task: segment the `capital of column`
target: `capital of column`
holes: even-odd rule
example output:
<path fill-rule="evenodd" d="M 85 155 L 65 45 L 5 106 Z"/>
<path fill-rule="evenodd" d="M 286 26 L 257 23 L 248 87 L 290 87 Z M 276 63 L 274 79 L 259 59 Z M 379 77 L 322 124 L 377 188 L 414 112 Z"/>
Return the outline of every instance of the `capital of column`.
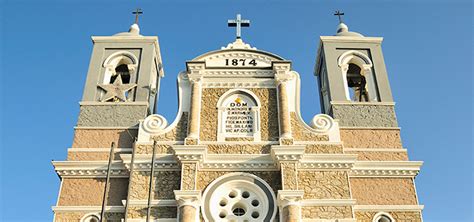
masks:
<path fill-rule="evenodd" d="M 291 205 L 296 206 L 300 206 L 301 204 L 301 199 L 302 201 L 304 195 L 304 191 L 302 190 L 279 190 L 277 196 L 278 206 L 283 208 L 288 206 Z"/>
<path fill-rule="evenodd" d="M 274 75 L 275 81 L 277 85 L 286 83 L 287 82 L 293 79 L 293 74 L 292 76 L 290 72 L 285 72 L 281 73 L 278 73 Z"/>
<path fill-rule="evenodd" d="M 191 83 L 196 84 L 196 83 L 200 85 L 202 83 L 203 75 L 201 74 L 188 74 L 188 78 Z"/>
<path fill-rule="evenodd" d="M 297 162 L 303 158 L 303 155 L 305 150 L 305 146 L 303 145 L 283 145 L 285 146 L 277 145 L 272 145 L 271 148 L 271 153 L 272 157 L 275 161 L 279 163 L 283 161 L 295 161 Z"/>
<path fill-rule="evenodd" d="M 206 159 L 207 153 L 206 146 L 196 145 L 189 146 L 183 145 L 176 145 L 172 146 L 174 153 L 177 159 L 180 163 L 201 163 Z"/>
<path fill-rule="evenodd" d="M 201 191 L 199 190 L 174 190 L 175 198 L 179 207 L 186 206 L 191 206 L 197 209 L 199 209 L 199 208 L 201 204 Z"/>

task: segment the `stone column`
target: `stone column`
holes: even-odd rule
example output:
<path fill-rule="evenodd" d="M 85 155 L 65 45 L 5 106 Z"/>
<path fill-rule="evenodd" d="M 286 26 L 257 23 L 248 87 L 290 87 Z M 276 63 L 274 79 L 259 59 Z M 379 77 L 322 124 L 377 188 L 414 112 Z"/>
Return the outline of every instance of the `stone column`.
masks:
<path fill-rule="evenodd" d="M 196 189 L 197 175 L 200 165 L 206 157 L 206 146 L 200 146 L 196 145 L 192 146 L 186 145 L 175 145 L 173 148 L 175 155 L 182 168 L 181 173 L 181 185 L 180 190 L 176 190 L 174 191 L 178 206 L 178 222 L 198 222 L 200 217 L 200 205 L 201 191 Z"/>
<path fill-rule="evenodd" d="M 178 221 L 181 222 L 198 222 L 199 220 L 199 213 L 201 202 L 201 192 L 196 190 L 175 190 L 174 192 L 178 207 Z"/>
<path fill-rule="evenodd" d="M 298 164 L 304 154 L 305 146 L 303 145 L 284 145 L 282 146 L 272 146 L 272 150 L 271 153 L 274 161 L 278 163 L 281 172 L 282 184 L 282 190 L 278 190 L 278 205 L 282 216 L 281 221 L 286 222 L 298 222 L 302 219 L 300 206 L 304 191 L 298 189 Z"/>
<path fill-rule="evenodd" d="M 303 198 L 304 191 L 300 191 L 294 190 L 295 191 L 283 190 L 279 190 L 278 193 L 278 204 L 280 209 L 282 213 L 281 215 L 282 215 L 281 221 L 286 222 L 298 222 L 302 221 L 301 208 L 301 201 Z"/>
<path fill-rule="evenodd" d="M 280 134 L 280 143 L 286 145 L 291 145 L 292 143 L 291 120 L 290 116 L 288 95 L 287 88 L 288 81 L 293 77 L 290 72 L 290 62 L 284 62 L 282 63 L 274 63 L 273 68 L 275 72 L 275 79 L 277 87 L 278 95 L 278 103 Z"/>
<path fill-rule="evenodd" d="M 189 74 L 188 76 L 191 83 L 191 93 L 190 110 L 190 114 L 188 124 L 189 124 L 188 129 L 188 134 L 185 142 L 188 145 L 197 145 L 198 140 L 199 136 L 199 129 L 200 115 L 201 101 L 202 79 L 202 75 Z"/>
<path fill-rule="evenodd" d="M 278 97 L 279 111 L 280 129 L 280 133 L 281 133 L 280 137 L 285 138 L 290 138 L 291 136 L 291 125 L 289 109 L 288 104 L 288 99 L 286 86 L 287 84 L 286 80 L 279 80 L 277 84 L 278 84 Z"/>

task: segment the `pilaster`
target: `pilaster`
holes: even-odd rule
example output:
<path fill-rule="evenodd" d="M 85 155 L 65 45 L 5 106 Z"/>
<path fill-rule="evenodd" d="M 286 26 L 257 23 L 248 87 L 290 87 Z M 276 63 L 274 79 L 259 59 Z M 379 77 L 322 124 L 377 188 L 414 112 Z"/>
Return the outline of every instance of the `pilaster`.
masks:
<path fill-rule="evenodd" d="M 293 143 L 292 136 L 291 126 L 291 122 L 289 108 L 287 86 L 287 82 L 294 77 L 289 73 L 291 70 L 291 63 L 287 62 L 277 62 L 279 63 L 273 62 L 273 68 L 275 72 L 275 79 L 277 87 L 278 99 L 279 123 L 280 129 L 279 127 L 280 133 L 280 144 L 290 145 Z"/>
<path fill-rule="evenodd" d="M 282 182 L 282 186 L 283 190 L 278 190 L 278 204 L 280 211 L 281 220 L 285 222 L 298 222 L 302 220 L 301 211 L 301 201 L 303 197 L 304 191 L 298 189 L 298 163 L 303 157 L 305 147 L 292 145 L 293 146 L 272 146 L 272 155 L 273 159 L 277 162 L 279 167 L 281 171 Z"/>
<path fill-rule="evenodd" d="M 202 83 L 202 72 L 205 67 L 205 63 L 194 63 L 188 62 L 188 78 L 191 83 L 191 97 L 189 122 L 188 133 L 187 137 L 185 140 L 185 145 L 198 145 L 199 135 L 200 113 L 201 105 Z"/>
<path fill-rule="evenodd" d="M 177 146 L 173 148 L 177 159 L 181 164 L 181 190 L 176 190 L 174 191 L 178 206 L 178 221 L 183 222 L 192 222 L 199 221 L 199 214 L 201 195 L 201 190 L 196 190 L 197 174 L 198 169 L 200 163 L 205 159 L 206 153 L 206 146 Z"/>

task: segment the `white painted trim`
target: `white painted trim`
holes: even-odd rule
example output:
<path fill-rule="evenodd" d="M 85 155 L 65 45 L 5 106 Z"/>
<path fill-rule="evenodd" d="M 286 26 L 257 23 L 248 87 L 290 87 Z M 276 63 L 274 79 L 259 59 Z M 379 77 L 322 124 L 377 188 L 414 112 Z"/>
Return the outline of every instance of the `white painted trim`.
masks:
<path fill-rule="evenodd" d="M 355 211 L 414 211 L 418 212 L 423 210 L 424 209 L 424 205 L 354 205 L 353 207 Z"/>
<path fill-rule="evenodd" d="M 341 42 L 360 43 L 382 43 L 383 39 L 382 37 L 363 37 L 343 36 L 320 36 L 320 40 L 323 42 L 336 42 L 341 43 Z"/>
<path fill-rule="evenodd" d="M 102 207 L 100 206 L 52 206 L 52 210 L 56 213 L 61 212 L 94 212 L 101 211 Z M 121 206 L 106 206 L 105 209 L 106 212 L 117 212 L 122 213 L 125 211 L 125 207 Z"/>
<path fill-rule="evenodd" d="M 346 151 L 351 152 L 407 152 L 407 149 L 403 148 L 345 148 L 342 150 Z"/>
<path fill-rule="evenodd" d="M 396 222 L 395 220 L 389 213 L 385 212 L 379 212 L 375 214 L 373 218 L 372 222 L 380 222 L 379 219 L 380 221 L 381 217 L 385 216 L 386 218 L 387 216 L 390 221 L 391 222 Z"/>
<path fill-rule="evenodd" d="M 110 152 L 110 148 L 68 148 L 67 151 L 70 152 Z M 133 149 L 134 148 L 114 148 L 114 152 L 125 153 L 131 153 Z"/>
<path fill-rule="evenodd" d="M 355 127 L 343 126 L 345 127 L 340 127 L 341 130 L 360 130 L 358 129 L 363 130 L 401 130 L 401 128 L 399 127 Z"/>
<path fill-rule="evenodd" d="M 151 200 L 151 206 L 172 206 L 176 207 L 177 205 L 177 204 L 176 200 L 172 199 L 153 199 L 155 200 Z M 148 200 L 133 200 L 133 199 L 129 201 L 129 206 L 147 206 L 148 202 Z M 125 206 L 126 203 L 126 200 L 122 200 L 122 202 Z"/>
<path fill-rule="evenodd" d="M 158 219 L 150 219 L 150 222 L 177 222 L 177 218 L 160 218 Z M 146 219 L 139 219 L 133 218 L 135 219 L 127 219 L 127 221 L 132 222 L 146 222 Z"/>
<path fill-rule="evenodd" d="M 330 104 L 333 105 L 347 105 L 364 106 L 371 106 L 375 105 L 380 106 L 395 106 L 396 103 L 394 102 L 361 102 L 343 101 L 331 101 Z"/>
<path fill-rule="evenodd" d="M 356 200 L 354 199 L 305 199 L 301 201 L 301 206 L 352 206 L 356 204 Z"/>
<path fill-rule="evenodd" d="M 410 178 L 414 177 L 418 174 L 423 163 L 422 161 L 357 161 L 351 171 L 349 175 L 351 177 L 410 177 Z"/>
<path fill-rule="evenodd" d="M 75 126 L 74 129 L 83 129 L 100 130 L 121 130 L 125 129 L 134 130 L 138 130 L 138 128 L 137 126 L 123 127 L 116 126 L 112 127 L 108 127 L 98 126 L 97 127 L 93 126 Z"/>
<path fill-rule="evenodd" d="M 149 103 L 147 102 L 139 101 L 131 102 L 131 101 L 116 103 L 108 103 L 93 101 L 83 101 L 79 102 L 80 107 L 81 106 L 147 106 L 148 108 Z"/>
<path fill-rule="evenodd" d="M 187 112 L 189 116 L 190 114 L 191 90 L 191 85 L 186 72 L 182 72 L 178 74 L 177 83 L 178 81 L 178 111 L 174 121 L 161 131 L 158 133 L 151 133 L 145 132 L 142 128 L 138 132 L 138 142 L 147 142 L 151 141 L 151 136 L 163 135 L 171 131 L 176 128 L 176 127 L 183 117 L 183 112 Z M 143 125 L 143 120 L 140 120 L 140 125 Z"/>

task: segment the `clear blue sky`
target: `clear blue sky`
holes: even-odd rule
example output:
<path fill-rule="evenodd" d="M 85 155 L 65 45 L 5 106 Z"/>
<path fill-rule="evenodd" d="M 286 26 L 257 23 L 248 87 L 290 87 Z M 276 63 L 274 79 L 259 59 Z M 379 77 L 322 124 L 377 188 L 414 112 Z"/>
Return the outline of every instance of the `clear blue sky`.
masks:
<path fill-rule="evenodd" d="M 1 72 L 0 88 L 1 140 L 0 146 L 1 164 L 1 200 L 0 213 L 2 221 L 52 221 L 51 206 L 56 204 L 59 182 L 50 161 L 66 159 L 66 149 L 71 146 L 73 133 L 92 49 L 91 35 L 108 35 L 127 30 L 133 19 L 130 11 L 139 6 L 145 11 L 140 24 L 143 35 L 159 36 L 166 75 L 162 82 L 158 112 L 172 121 L 177 110 L 176 83 L 177 73 L 185 69 L 185 61 L 211 50 L 218 49 L 233 40 L 235 31 L 226 27 L 226 20 L 240 13 L 252 22 L 251 27 L 243 30 L 243 39 L 257 48 L 272 52 L 293 61 L 294 69 L 300 73 L 302 80 L 302 116 L 307 120 L 319 112 L 319 103 L 313 70 L 319 36 L 335 34 L 337 19 L 332 13 L 339 8 L 347 14 L 344 18 L 350 29 L 368 36 L 384 36 L 383 50 L 394 98 L 404 146 L 408 149 L 411 160 L 422 160 L 426 162 L 416 182 L 420 203 L 425 205 L 424 221 L 472 221 L 473 178 L 473 122 L 472 59 L 473 6 L 471 1 L 407 1 L 216 1 L 179 2 L 171 1 L 108 1 L 86 0 L 50 1 L 3 0 L 0 4 Z"/>

